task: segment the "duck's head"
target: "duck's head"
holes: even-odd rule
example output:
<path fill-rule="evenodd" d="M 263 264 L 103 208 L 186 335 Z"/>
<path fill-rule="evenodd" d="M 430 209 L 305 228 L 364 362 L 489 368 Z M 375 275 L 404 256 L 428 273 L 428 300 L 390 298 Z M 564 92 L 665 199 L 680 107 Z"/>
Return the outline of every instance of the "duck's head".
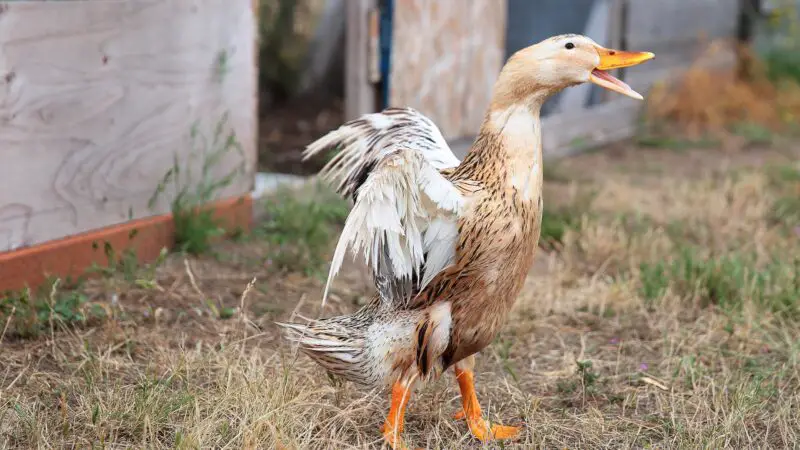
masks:
<path fill-rule="evenodd" d="M 637 99 L 642 99 L 642 96 L 625 83 L 609 74 L 607 70 L 633 66 L 654 58 L 655 54 L 648 52 L 633 52 L 607 49 L 585 36 L 570 34 L 553 37 L 519 51 L 512 55 L 504 67 L 498 80 L 497 88 L 505 103 L 511 100 L 527 101 L 529 97 L 538 97 L 545 98 L 567 87 L 590 82 L 619 93 Z"/>

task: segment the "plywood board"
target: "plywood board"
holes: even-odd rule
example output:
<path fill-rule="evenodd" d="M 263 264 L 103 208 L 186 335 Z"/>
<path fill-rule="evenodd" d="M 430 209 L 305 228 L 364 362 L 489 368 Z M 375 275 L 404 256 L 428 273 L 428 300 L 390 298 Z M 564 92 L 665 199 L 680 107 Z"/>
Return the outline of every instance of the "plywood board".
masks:
<path fill-rule="evenodd" d="M 243 174 L 216 197 L 237 196 L 251 191 L 255 162 L 256 105 L 255 24 L 250 0 L 140 0 L 96 2 L 25 2 L 0 4 L 0 202 L 0 252 L 14 249 L 169 211 L 168 198 L 163 196 L 151 209 L 147 204 L 177 154 L 182 162 L 202 150 L 198 140 L 193 145 L 189 135 L 195 126 L 200 140 L 213 138 L 215 126 L 225 114 L 242 147 L 242 154 L 231 153 L 211 169 L 210 178 L 216 178 L 243 164 Z"/>
<path fill-rule="evenodd" d="M 393 27 L 389 106 L 411 106 L 429 116 L 439 126 L 446 138 L 455 138 L 477 134 L 491 97 L 492 88 L 504 61 L 504 47 L 506 15 L 506 2 L 494 0 L 475 0 L 468 2 L 461 0 L 395 0 Z"/>
<path fill-rule="evenodd" d="M 348 0 L 345 5 L 346 15 L 346 40 L 345 91 L 346 100 L 345 105 L 345 115 L 348 120 L 356 118 L 364 114 L 375 112 L 375 87 L 369 80 L 368 74 L 370 55 L 369 49 L 370 33 L 375 33 L 376 29 L 371 31 L 369 21 L 370 15 L 375 9 L 375 0 Z"/>

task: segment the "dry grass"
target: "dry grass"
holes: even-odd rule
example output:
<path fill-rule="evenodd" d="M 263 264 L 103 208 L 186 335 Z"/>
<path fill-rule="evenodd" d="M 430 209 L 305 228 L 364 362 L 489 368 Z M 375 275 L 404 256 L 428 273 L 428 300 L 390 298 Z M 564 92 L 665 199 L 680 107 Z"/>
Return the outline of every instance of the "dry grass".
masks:
<path fill-rule="evenodd" d="M 725 171 L 680 167 L 697 154 L 676 155 L 662 173 L 642 169 L 660 154 L 656 149 L 632 153 L 606 164 L 625 169 L 598 171 L 598 154 L 573 158 L 558 165 L 564 174 L 597 174 L 576 182 L 560 179 L 547 185 L 548 203 L 573 214 L 553 252 L 540 254 L 503 334 L 479 356 L 478 393 L 491 420 L 527 425 L 521 440 L 506 447 L 589 448 L 607 447 L 702 448 L 793 448 L 800 439 L 800 328 L 797 296 L 784 304 L 779 296 L 800 294 L 794 274 L 800 249 L 800 208 L 777 213 L 775 207 L 800 191 L 800 169 L 795 148 L 790 159 L 778 153 L 752 164 L 752 154 L 728 155 Z M 387 406 L 383 393 L 366 393 L 328 379 L 321 370 L 280 340 L 272 322 L 295 314 L 318 315 L 321 279 L 314 271 L 305 274 L 293 265 L 275 268 L 276 241 L 287 246 L 287 239 L 250 237 L 246 242 L 220 245 L 215 256 L 171 256 L 155 271 L 91 280 L 81 287 L 83 319 L 70 321 L 54 311 L 59 299 L 45 294 L 43 326 L 34 338 L 15 334 L 14 316 L 2 316 L 8 325 L 0 341 L 0 448 L 378 448 L 381 444 L 379 429 Z M 481 448 L 469 436 L 465 425 L 450 418 L 460 404 L 451 374 L 421 390 L 411 402 L 405 438 L 413 445 L 431 448 Z M 369 293 L 367 278 L 357 266 L 338 278 L 328 314 L 353 310 Z M 723 167 L 718 153 L 707 157 L 708 168 Z M 691 271 L 683 263 L 683 249 L 693 249 Z M 309 214 L 309 210 L 286 208 L 280 214 Z M 103 318 L 89 315 L 92 308 L 104 308 Z M 274 217 L 269 230 L 285 230 Z"/>
<path fill-rule="evenodd" d="M 768 138 L 770 133 L 797 132 L 796 124 L 800 115 L 800 80 L 793 76 L 771 75 L 772 62 L 760 59 L 747 47 L 738 48 L 739 67 L 724 69 L 707 69 L 701 63 L 713 59 L 715 54 L 728 48 L 723 42 L 714 42 L 698 57 L 697 62 L 677 82 L 656 86 L 648 96 L 647 117 L 651 127 L 659 128 L 666 125 L 670 132 L 679 131 L 691 139 L 729 138 L 733 135 L 756 140 Z M 796 57 L 791 64 L 797 64 Z"/>

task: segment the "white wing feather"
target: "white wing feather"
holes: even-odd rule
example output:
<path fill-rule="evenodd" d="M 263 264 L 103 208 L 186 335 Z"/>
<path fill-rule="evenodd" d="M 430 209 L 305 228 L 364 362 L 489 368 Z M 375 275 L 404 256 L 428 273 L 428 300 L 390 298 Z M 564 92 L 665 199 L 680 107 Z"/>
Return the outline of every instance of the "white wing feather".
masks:
<path fill-rule="evenodd" d="M 347 219 L 333 257 L 323 300 L 327 298 L 328 288 L 341 267 L 348 249 L 355 255 L 361 254 L 372 271 L 381 297 L 387 302 L 408 302 L 413 291 L 422 289 L 443 269 L 453 263 L 458 236 L 457 221 L 465 200 L 461 193 L 439 170 L 455 167 L 459 164 L 437 127 L 427 117 L 409 108 L 403 109 L 389 109 L 381 113 L 369 114 L 348 123 L 311 144 L 306 151 L 306 158 L 335 147 L 342 149 L 321 171 L 322 176 L 335 183 L 338 192 L 355 200 L 354 205 Z"/>

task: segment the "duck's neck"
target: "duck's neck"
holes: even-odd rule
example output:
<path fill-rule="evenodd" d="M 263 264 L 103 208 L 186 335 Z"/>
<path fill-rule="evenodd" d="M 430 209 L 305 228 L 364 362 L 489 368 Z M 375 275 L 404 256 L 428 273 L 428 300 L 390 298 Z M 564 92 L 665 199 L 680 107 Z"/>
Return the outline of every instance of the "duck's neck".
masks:
<path fill-rule="evenodd" d="M 498 184 L 502 188 L 511 188 L 520 191 L 524 197 L 532 196 L 541 188 L 542 178 L 542 146 L 540 112 L 544 97 L 531 96 L 524 101 L 509 103 L 493 101 L 482 125 L 476 141 L 462 163 L 460 169 L 470 172 L 471 177 L 480 181 Z"/>

